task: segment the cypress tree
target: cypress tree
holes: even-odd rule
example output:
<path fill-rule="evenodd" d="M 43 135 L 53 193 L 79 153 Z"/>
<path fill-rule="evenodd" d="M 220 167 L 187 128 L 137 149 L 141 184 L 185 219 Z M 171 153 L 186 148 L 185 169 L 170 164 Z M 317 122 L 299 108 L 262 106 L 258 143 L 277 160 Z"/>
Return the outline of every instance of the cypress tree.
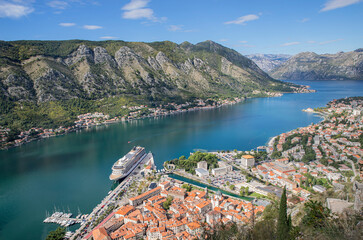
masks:
<path fill-rule="evenodd" d="M 286 192 L 286 188 L 285 186 L 280 200 L 279 215 L 277 225 L 277 240 L 287 240 L 289 231 L 287 213 L 287 203 Z"/>

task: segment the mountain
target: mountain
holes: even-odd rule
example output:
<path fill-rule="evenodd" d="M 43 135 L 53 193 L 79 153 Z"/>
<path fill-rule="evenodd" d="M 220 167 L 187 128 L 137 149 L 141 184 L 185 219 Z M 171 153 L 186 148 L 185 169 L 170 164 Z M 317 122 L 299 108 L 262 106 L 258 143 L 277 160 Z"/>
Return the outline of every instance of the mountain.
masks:
<path fill-rule="evenodd" d="M 0 42 L 0 93 L 3 98 L 11 99 L 17 101 L 30 101 L 39 103 L 43 102 L 78 98 L 93 99 L 99 99 L 112 96 L 128 94 L 146 96 L 150 99 L 202 97 L 238 96 L 247 95 L 257 90 L 261 92 L 274 91 L 292 91 L 287 84 L 274 80 L 259 68 L 254 62 L 235 51 L 211 41 L 202 42 L 195 45 L 185 42 L 179 45 L 168 41 L 148 43 L 138 42 L 110 41 L 92 41 L 70 40 L 68 41 L 26 41 Z"/>
<path fill-rule="evenodd" d="M 254 62 L 235 51 L 211 41 L 202 42 L 194 45 L 187 42 L 178 44 L 167 41 L 147 43 L 141 42 L 68 40 L 70 41 L 16 41 L 8 42 L 0 41 L 0 130 L 4 128 L 11 129 L 10 139 L 16 138 L 21 130 L 27 130 L 34 127 L 53 128 L 61 126 L 72 126 L 78 115 L 90 112 L 101 112 L 112 117 L 126 117 L 130 112 L 129 107 L 144 105 L 154 107 L 162 105 L 167 107 L 169 103 L 183 103 L 188 102 L 194 104 L 196 99 L 206 99 L 212 101 L 233 97 L 254 97 L 274 96 L 280 92 L 305 92 L 310 90 L 295 84 L 275 80 L 260 69 Z M 140 114 L 148 114 L 145 108 Z"/>
<path fill-rule="evenodd" d="M 363 80 L 363 49 L 359 49 L 349 52 L 341 52 L 334 54 L 321 54 L 321 55 L 311 52 L 304 52 L 293 56 L 287 61 L 270 72 L 270 76 L 278 79 L 289 80 Z"/>
<path fill-rule="evenodd" d="M 245 56 L 255 62 L 258 66 L 260 68 L 264 71 L 267 72 L 269 72 L 277 67 L 281 65 L 288 60 L 291 56 L 292 55 L 282 54 L 250 54 L 252 55 L 247 55 Z"/>

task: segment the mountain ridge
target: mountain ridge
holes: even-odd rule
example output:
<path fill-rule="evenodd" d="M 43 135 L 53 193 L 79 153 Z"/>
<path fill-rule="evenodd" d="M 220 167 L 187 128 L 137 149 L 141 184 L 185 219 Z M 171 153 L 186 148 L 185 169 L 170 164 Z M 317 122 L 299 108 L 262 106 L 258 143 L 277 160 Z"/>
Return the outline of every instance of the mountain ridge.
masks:
<path fill-rule="evenodd" d="M 86 98 L 97 99 L 110 96 L 126 94 L 147 95 L 154 99 L 169 97 L 187 98 L 191 96 L 204 97 L 248 95 L 257 90 L 261 92 L 277 91 L 292 91 L 287 84 L 273 79 L 260 69 L 254 62 L 235 51 L 209 40 L 194 45 L 186 42 L 178 44 L 169 41 L 148 43 L 140 42 L 107 41 L 66 40 L 64 41 L 22 41 L 0 42 L 0 92 L 2 96 L 17 101 L 29 101 L 42 102 L 78 98 Z"/>
<path fill-rule="evenodd" d="M 347 52 L 340 52 L 333 54 L 319 54 L 312 52 L 303 52 L 295 55 L 288 59 L 287 61 L 273 69 L 269 72 L 270 76 L 277 79 L 286 80 L 363 80 L 363 50 L 362 48 Z"/>

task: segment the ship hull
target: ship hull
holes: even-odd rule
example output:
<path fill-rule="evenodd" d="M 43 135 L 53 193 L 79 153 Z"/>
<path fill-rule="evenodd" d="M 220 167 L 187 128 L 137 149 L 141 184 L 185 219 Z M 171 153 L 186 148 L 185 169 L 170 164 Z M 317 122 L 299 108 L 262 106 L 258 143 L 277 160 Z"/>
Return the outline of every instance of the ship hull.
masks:
<path fill-rule="evenodd" d="M 147 155 L 148 154 L 144 153 L 137 162 L 135 162 L 131 168 L 125 173 L 121 174 L 114 174 L 112 173 L 109 177 L 110 180 L 113 181 L 118 181 L 122 180 L 128 176 L 142 161 Z"/>

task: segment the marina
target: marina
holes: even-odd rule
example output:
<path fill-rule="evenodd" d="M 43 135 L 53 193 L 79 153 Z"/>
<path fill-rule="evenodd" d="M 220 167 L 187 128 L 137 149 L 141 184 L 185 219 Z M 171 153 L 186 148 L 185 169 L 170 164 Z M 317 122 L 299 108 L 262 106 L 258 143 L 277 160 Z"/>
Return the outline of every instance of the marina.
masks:
<path fill-rule="evenodd" d="M 73 213 L 54 212 L 51 216 L 48 217 L 42 222 L 47 223 L 54 223 L 58 224 L 63 227 L 68 227 L 72 225 L 84 222 L 88 215 L 87 214 L 83 215 L 78 214 L 80 215 L 76 216 L 78 217 L 72 218 Z"/>

